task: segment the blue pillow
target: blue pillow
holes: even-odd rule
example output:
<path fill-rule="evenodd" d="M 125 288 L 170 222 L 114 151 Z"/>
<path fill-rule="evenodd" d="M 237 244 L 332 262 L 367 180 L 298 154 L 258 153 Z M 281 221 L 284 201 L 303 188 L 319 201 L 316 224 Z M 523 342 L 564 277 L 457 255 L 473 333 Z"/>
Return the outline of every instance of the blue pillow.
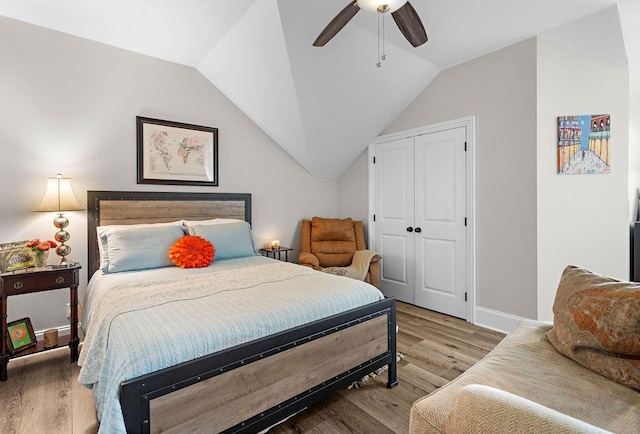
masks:
<path fill-rule="evenodd" d="M 247 222 L 210 225 L 197 225 L 188 227 L 188 231 L 190 235 L 196 235 L 206 239 L 212 243 L 215 249 L 215 256 L 214 261 L 219 260 L 237 258 L 258 255 L 254 246 L 254 241 L 250 226 Z"/>
<path fill-rule="evenodd" d="M 168 255 L 170 247 L 179 239 L 184 236 L 183 226 L 171 225 L 169 226 L 162 226 L 130 228 L 113 228 L 101 234 L 100 239 L 102 253 L 101 268 L 104 274 L 172 266 L 174 265 Z"/>

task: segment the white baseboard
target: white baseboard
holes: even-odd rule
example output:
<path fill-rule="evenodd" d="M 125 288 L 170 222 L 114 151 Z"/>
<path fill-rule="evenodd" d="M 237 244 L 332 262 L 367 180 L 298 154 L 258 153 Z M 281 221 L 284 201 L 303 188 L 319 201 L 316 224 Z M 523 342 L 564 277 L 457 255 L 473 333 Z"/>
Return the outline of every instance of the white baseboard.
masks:
<path fill-rule="evenodd" d="M 475 308 L 474 323 L 476 325 L 504 333 L 510 333 L 523 318 L 516 316 L 502 312 L 476 306 Z"/>

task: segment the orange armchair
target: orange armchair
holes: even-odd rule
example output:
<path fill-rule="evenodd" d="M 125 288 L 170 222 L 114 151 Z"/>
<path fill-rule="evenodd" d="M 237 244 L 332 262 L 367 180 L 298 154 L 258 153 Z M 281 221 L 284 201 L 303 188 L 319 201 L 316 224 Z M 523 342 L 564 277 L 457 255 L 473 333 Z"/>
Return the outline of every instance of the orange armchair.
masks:
<path fill-rule="evenodd" d="M 380 282 L 380 256 L 366 249 L 363 226 L 361 221 L 354 221 L 350 218 L 342 219 L 332 219 L 313 217 L 313 220 L 303 220 L 301 230 L 301 247 L 299 257 L 300 265 L 308 266 L 318 270 L 331 267 L 348 267 L 356 265 L 352 263 L 355 257 L 370 259 L 364 281 L 378 287 Z M 356 251 L 361 251 L 357 256 Z"/>

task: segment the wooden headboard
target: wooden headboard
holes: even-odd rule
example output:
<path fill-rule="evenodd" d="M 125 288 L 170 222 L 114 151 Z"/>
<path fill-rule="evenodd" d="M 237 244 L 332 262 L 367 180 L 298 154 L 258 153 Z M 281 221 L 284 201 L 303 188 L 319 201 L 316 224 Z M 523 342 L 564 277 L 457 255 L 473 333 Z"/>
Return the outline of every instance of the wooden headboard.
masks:
<path fill-rule="evenodd" d="M 99 253 L 96 227 L 107 225 L 126 225 L 130 224 L 170 222 L 182 219 L 191 220 L 202 220 L 214 218 L 231 218 L 242 219 L 251 224 L 251 194 L 245 193 L 184 193 L 128 191 L 87 191 L 88 223 L 88 273 L 89 279 L 99 267 Z"/>

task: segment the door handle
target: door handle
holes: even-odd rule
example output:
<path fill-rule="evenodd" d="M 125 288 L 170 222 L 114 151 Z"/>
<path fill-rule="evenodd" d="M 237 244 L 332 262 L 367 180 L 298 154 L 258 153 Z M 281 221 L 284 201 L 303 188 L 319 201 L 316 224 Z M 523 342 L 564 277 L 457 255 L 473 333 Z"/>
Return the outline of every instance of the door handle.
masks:
<path fill-rule="evenodd" d="M 408 227 L 406 228 L 407 232 L 413 232 L 413 228 L 412 227 Z"/>
<path fill-rule="evenodd" d="M 416 233 L 420 233 L 421 232 L 421 228 L 420 227 L 416 227 L 415 230 Z"/>

